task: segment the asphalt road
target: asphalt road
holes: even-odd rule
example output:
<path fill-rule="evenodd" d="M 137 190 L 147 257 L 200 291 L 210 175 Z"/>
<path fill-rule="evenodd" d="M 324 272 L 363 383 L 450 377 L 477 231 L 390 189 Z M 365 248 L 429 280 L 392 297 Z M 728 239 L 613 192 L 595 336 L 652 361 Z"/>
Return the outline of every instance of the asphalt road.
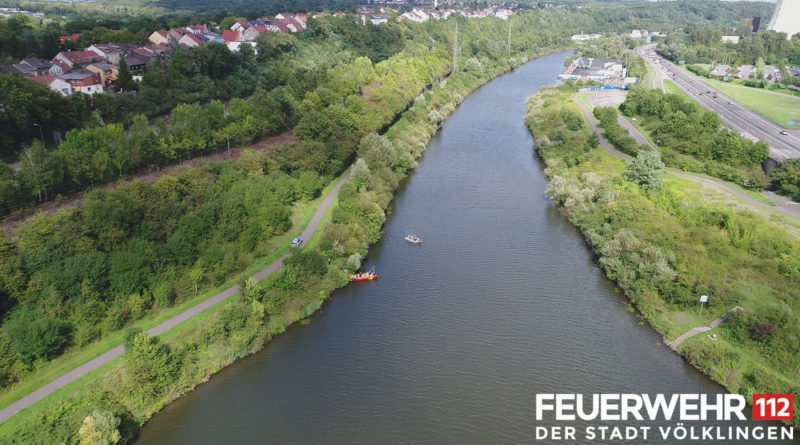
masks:
<path fill-rule="evenodd" d="M 0 410 L 0 423 L 4 422 L 20 411 L 30 406 L 59 389 L 116 358 L 120 357 L 124 351 L 123 346 L 118 346 L 88 362 L 64 374 L 13 403 Z M 216 295 L 148 330 L 148 335 L 153 336 L 159 335 L 238 293 L 241 289 L 239 285 L 235 285 Z M 320 205 L 301 235 L 304 241 L 308 240 L 318 227 L 325 213 L 334 202 L 343 183 L 350 177 L 350 172 L 339 180 Z M 285 255 L 263 269 L 254 276 L 259 281 L 281 268 Z"/>
<path fill-rule="evenodd" d="M 740 105 L 731 98 L 719 92 L 714 96 L 715 89 L 696 77 L 686 73 L 667 60 L 655 53 L 655 44 L 637 47 L 637 52 L 655 69 L 657 82 L 661 78 L 665 77 L 671 80 L 705 109 L 718 113 L 721 119 L 726 125 L 752 140 L 761 140 L 769 143 L 772 159 L 783 160 L 790 158 L 800 158 L 800 138 L 791 130 L 788 135 L 780 135 L 783 128 L 760 115 Z M 800 100 L 797 107 L 800 108 Z"/>

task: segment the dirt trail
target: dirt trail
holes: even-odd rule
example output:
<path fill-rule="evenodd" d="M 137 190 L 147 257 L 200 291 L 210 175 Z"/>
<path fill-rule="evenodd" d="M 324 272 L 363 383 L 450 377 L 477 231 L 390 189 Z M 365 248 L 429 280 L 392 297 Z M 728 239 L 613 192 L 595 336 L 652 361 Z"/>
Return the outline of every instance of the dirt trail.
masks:
<path fill-rule="evenodd" d="M 74 205 L 83 198 L 89 190 L 74 193 L 62 199 L 45 203 L 29 209 L 20 210 L 0 221 L 0 230 L 13 239 L 16 229 L 31 217 L 38 214 L 45 213 L 52 215 L 62 208 Z M 120 185 L 137 180 L 142 180 L 149 183 L 155 182 L 158 178 L 171 173 L 178 168 L 195 166 L 202 161 L 220 161 L 229 159 L 229 154 L 227 150 L 217 152 L 181 161 L 170 164 L 156 171 L 143 171 L 135 173 L 124 178 L 101 185 L 95 188 L 111 189 Z M 255 143 L 245 146 L 231 148 L 230 158 L 236 160 L 244 150 L 250 149 L 258 151 L 295 141 L 294 130 L 289 130 L 283 133 L 269 137 Z"/>

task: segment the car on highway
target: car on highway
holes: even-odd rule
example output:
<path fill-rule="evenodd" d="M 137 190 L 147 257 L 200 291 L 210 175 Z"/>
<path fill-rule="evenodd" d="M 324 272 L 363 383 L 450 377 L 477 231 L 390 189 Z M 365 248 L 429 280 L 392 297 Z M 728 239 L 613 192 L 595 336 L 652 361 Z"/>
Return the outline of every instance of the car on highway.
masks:
<path fill-rule="evenodd" d="M 788 132 L 785 130 L 781 130 L 780 133 L 782 135 L 788 135 Z"/>
<path fill-rule="evenodd" d="M 293 239 L 290 244 L 291 247 L 298 247 L 302 245 L 303 241 L 304 240 L 300 237 L 297 237 Z"/>

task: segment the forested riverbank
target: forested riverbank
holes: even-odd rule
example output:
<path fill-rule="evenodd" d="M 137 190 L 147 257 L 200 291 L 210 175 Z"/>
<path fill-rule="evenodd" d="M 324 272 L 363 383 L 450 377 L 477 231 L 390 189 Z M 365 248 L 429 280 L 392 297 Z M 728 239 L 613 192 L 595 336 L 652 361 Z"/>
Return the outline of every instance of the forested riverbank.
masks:
<path fill-rule="evenodd" d="M 75 173 L 96 174 L 95 159 L 109 161 L 109 147 L 138 147 L 131 154 L 148 153 L 140 147 L 182 150 L 186 156 L 221 147 L 223 133 L 237 130 L 244 139 L 268 133 L 272 116 L 294 129 L 299 141 L 273 150 L 244 152 L 236 162 L 213 163 L 168 174 L 154 184 L 136 182 L 113 190 L 92 192 L 84 201 L 53 216 L 38 216 L 21 227 L 16 240 L 0 237 L 0 292 L 6 313 L 0 335 L 0 376 L 7 391 L 23 387 L 27 380 L 49 370 L 62 355 L 117 337 L 138 320 L 149 320 L 221 283 L 238 278 L 247 265 L 287 250 L 278 240 L 297 227 L 299 209 L 317 196 L 324 185 L 354 162 L 352 179 L 340 189 L 339 202 L 317 242 L 285 260 L 284 267 L 261 284 L 249 279 L 240 295 L 154 340 L 135 330 L 126 332 L 126 355 L 0 425 L 0 434 L 15 443 L 77 442 L 82 424 L 87 435 L 102 427 L 126 440 L 158 410 L 235 360 L 262 348 L 266 340 L 316 310 L 335 288 L 347 285 L 347 274 L 339 269 L 358 269 L 370 245 L 377 241 L 398 184 L 408 174 L 445 118 L 478 86 L 536 56 L 565 47 L 580 25 L 607 29 L 629 27 L 626 21 L 599 22 L 588 14 L 567 10 L 545 10 L 518 14 L 509 19 L 456 20 L 402 25 L 402 51 L 377 63 L 334 44 L 300 48 L 288 58 L 336 47 L 342 51 L 318 56 L 333 65 L 317 64 L 312 73 L 297 59 L 293 87 L 260 90 L 247 100 L 232 100 L 227 117 L 221 103 L 176 105 L 171 122 L 148 127 L 141 117 L 127 131 L 114 124 L 76 130 L 67 136 L 65 151 L 41 152 L 59 158 L 68 153 Z M 41 166 L 63 169 L 65 164 L 37 163 Z M 125 150 L 120 149 L 119 165 L 126 165 Z M 5 399 L 10 401 L 25 394 L 22 390 Z M 335 34 L 315 37 L 336 40 Z M 384 135 L 376 134 L 395 121 Z"/>
<path fill-rule="evenodd" d="M 348 284 L 347 276 L 340 268 L 358 268 L 370 245 L 379 239 L 386 209 L 400 180 L 405 176 L 448 114 L 475 88 L 539 53 L 525 45 L 509 57 L 502 50 L 481 52 L 459 63 L 456 73 L 421 95 L 423 88 L 450 70 L 452 58 L 448 52 L 417 48 L 374 66 L 375 78 L 363 111 L 369 123 L 343 119 L 336 105 L 308 112 L 315 117 L 298 134 L 300 142 L 272 151 L 246 153 L 234 164 L 226 162 L 188 169 L 163 178 L 152 185 L 136 183 L 111 195 L 98 191 L 77 208 L 63 211 L 54 217 L 39 217 L 33 221 L 51 228 L 43 236 L 58 241 L 59 261 L 46 260 L 38 276 L 63 269 L 59 264 L 71 264 L 70 249 L 79 249 L 82 256 L 121 255 L 113 250 L 142 245 L 155 252 L 180 246 L 186 232 L 200 239 L 184 244 L 192 247 L 173 270 L 190 294 L 226 275 L 220 267 L 229 262 L 234 271 L 246 263 L 242 256 L 224 255 L 225 245 L 235 246 L 245 241 L 247 228 L 237 236 L 227 230 L 231 210 L 221 194 L 262 184 L 289 202 L 301 198 L 302 176 L 309 179 L 307 191 L 313 196 L 327 174 L 342 168 L 331 148 L 353 150 L 342 155 L 343 161 L 356 157 L 352 179 L 342 187 L 338 203 L 317 244 L 287 258 L 282 269 L 261 283 L 249 279 L 242 292 L 219 310 L 209 312 L 155 340 L 133 330 L 127 336 L 125 357 L 97 370 L 90 386 L 86 378 L 67 387 L 68 391 L 45 400 L 0 426 L 0 433 L 15 443 L 45 442 L 57 439 L 75 442 L 84 419 L 93 425 L 112 425 L 126 441 L 155 412 L 234 360 L 261 349 L 267 339 L 315 311 L 335 288 Z M 93 338 L 79 333 L 89 328 L 96 336 L 108 331 L 104 319 L 73 325 L 84 312 L 74 305 L 79 301 L 90 303 L 92 297 L 80 293 L 94 286 L 83 278 L 75 297 L 57 296 L 63 311 L 51 314 L 35 304 L 29 308 L 16 308 L 14 314 L 37 314 L 44 322 L 28 323 L 29 341 L 38 346 L 29 350 L 7 342 L 8 372 L 15 372 L 21 364 L 37 365 L 61 352 L 78 338 Z M 108 329 L 119 329 L 136 316 L 176 301 L 175 284 L 146 272 L 151 265 L 121 274 L 136 286 L 147 286 L 145 276 L 153 277 L 154 286 L 164 287 L 166 299 L 149 288 L 140 289 L 126 297 L 95 300 L 94 305 L 111 305 L 123 318 Z M 286 210 L 243 218 L 255 224 L 253 247 L 288 229 Z M 95 230 L 86 225 L 94 203 L 102 204 L 100 214 L 114 215 L 109 206 L 126 215 L 135 210 L 145 214 L 111 220 L 129 222 L 118 230 Z M 178 202 L 189 212 L 185 214 L 151 208 L 161 201 L 147 197 L 158 190 L 178 195 Z M 398 99 L 409 101 L 411 106 L 383 137 L 373 132 L 397 110 Z M 27 255 L 18 255 L 19 247 L 7 240 L 7 254 L 16 255 L 17 274 L 27 272 Z M 95 269 L 94 276 L 108 287 L 121 280 L 109 278 L 110 270 L 83 267 L 79 275 Z M 38 336 L 42 329 L 57 323 L 65 334 L 56 342 Z M 162 227 L 160 236 L 150 241 L 143 225 Z M 188 187 L 183 197 L 180 184 L 199 180 L 205 187 Z M 108 245 L 99 243 L 102 233 L 119 233 Z M 54 286 L 25 289 L 54 295 Z M 55 235 L 78 227 L 80 236 Z M 152 219 L 167 216 L 173 222 L 152 224 Z M 206 194 L 222 199 L 216 204 L 205 199 Z M 275 226 L 263 224 L 280 213 Z M 471 27 L 466 25 L 459 30 L 469 36 Z M 502 33 L 505 27 L 496 22 L 496 33 Z M 318 147 L 320 157 L 308 156 Z M 21 247 L 40 245 L 22 242 Z M 104 259 L 91 264 L 104 266 Z M 379 81 L 386 75 L 393 81 Z M 556 41 L 545 47 L 555 49 Z M 249 194 L 234 193 L 245 199 Z M 323 169 L 310 177 L 315 168 Z M 242 203 L 245 213 L 250 204 Z"/>
<path fill-rule="evenodd" d="M 658 153 L 647 149 L 639 150 L 636 159 L 627 164 L 598 149 L 598 140 L 580 115 L 572 99 L 578 88 L 573 85 L 544 89 L 530 99 L 527 122 L 534 136 L 536 153 L 543 159 L 550 182 L 547 195 L 569 218 L 582 233 L 587 244 L 597 256 L 599 264 L 655 329 L 669 339 L 674 339 L 692 327 L 703 326 L 737 306 L 744 308 L 719 327 L 715 340 L 700 335 L 683 343 L 678 350 L 689 362 L 732 392 L 749 396 L 755 393 L 791 393 L 800 398 L 800 364 L 797 360 L 800 335 L 799 302 L 796 291 L 800 286 L 800 242 L 795 235 L 753 212 L 733 209 L 709 200 L 691 189 L 681 180 L 664 174 L 664 166 Z M 710 295 L 709 303 L 702 317 L 696 313 L 699 295 Z M 800 407 L 795 406 L 794 427 L 798 426 Z"/>

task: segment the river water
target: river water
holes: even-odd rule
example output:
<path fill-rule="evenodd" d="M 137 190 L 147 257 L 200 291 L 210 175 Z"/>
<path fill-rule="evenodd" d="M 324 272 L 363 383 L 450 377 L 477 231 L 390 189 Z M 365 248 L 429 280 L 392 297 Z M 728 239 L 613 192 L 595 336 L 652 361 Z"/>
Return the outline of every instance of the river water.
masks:
<path fill-rule="evenodd" d="M 168 406 L 144 427 L 138 444 L 331 443 L 400 443 L 445 444 L 552 443 L 548 440 L 535 441 L 536 425 L 578 426 L 577 440 L 560 443 L 585 443 L 582 423 L 535 422 L 534 400 L 537 393 L 718 393 L 725 392 L 660 343 L 661 337 L 627 309 L 626 301 L 600 270 L 578 232 L 543 195 L 547 185 L 523 120 L 527 97 L 556 79 L 568 52 L 538 58 L 510 74 L 497 78 L 469 96 L 432 140 L 418 167 L 401 187 L 386 222 L 384 239 L 371 248 L 367 264 L 382 275 L 376 282 L 356 284 L 337 291 L 307 326 L 295 325 L 256 354 L 231 365 L 190 394 Z M 413 231 L 424 240 L 420 246 L 403 241 L 405 231 Z M 667 421 L 642 423 L 652 427 L 677 425 Z M 658 439 L 652 443 L 688 443 Z M 593 422 L 595 426 L 629 424 Z"/>

